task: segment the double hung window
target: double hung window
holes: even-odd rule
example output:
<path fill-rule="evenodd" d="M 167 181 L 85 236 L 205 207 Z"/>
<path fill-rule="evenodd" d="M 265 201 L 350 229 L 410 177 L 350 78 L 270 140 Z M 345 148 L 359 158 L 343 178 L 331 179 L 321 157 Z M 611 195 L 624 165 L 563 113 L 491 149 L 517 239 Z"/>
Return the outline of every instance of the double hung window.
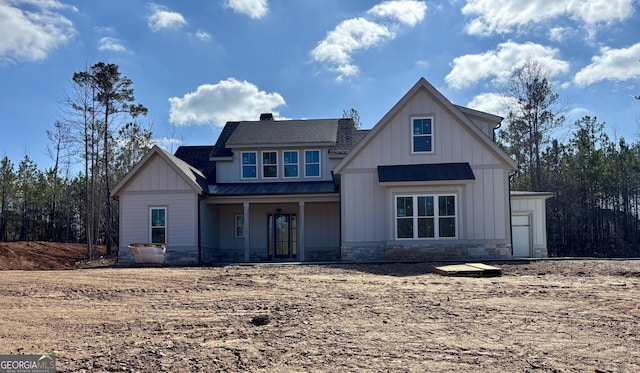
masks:
<path fill-rule="evenodd" d="M 263 171 L 262 176 L 264 178 L 278 178 L 278 172 L 277 151 L 262 151 L 262 167 Z"/>
<path fill-rule="evenodd" d="M 257 159 L 256 152 L 242 152 L 241 154 L 242 170 L 241 168 L 242 176 L 241 174 L 242 179 L 253 179 L 257 178 Z"/>
<path fill-rule="evenodd" d="M 305 177 L 320 177 L 320 150 L 305 150 Z"/>
<path fill-rule="evenodd" d="M 412 118 L 412 149 L 414 153 L 424 153 L 433 151 L 433 118 L 429 117 L 424 117 L 420 118 Z"/>
<path fill-rule="evenodd" d="M 299 177 L 299 172 L 298 163 L 299 165 L 298 156 L 298 151 L 283 151 L 284 178 L 295 178 Z"/>
<path fill-rule="evenodd" d="M 166 207 L 151 207 L 150 210 L 150 242 L 158 244 L 166 244 L 166 228 L 167 230 L 166 221 Z"/>

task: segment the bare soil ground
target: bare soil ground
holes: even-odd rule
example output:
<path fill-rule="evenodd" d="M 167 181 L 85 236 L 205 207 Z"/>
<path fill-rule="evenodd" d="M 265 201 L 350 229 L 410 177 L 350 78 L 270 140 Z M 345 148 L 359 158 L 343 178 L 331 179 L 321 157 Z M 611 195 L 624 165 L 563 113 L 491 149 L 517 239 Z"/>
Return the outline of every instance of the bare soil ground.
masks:
<path fill-rule="evenodd" d="M 94 250 L 98 259 L 88 261 L 88 250 L 85 244 L 69 243 L 61 243 L 37 241 L 35 242 L 0 242 L 0 270 L 11 270 L 15 269 L 24 270 L 41 270 L 81 268 L 110 265 L 115 263 L 115 258 L 99 258 L 105 254 L 106 247 L 102 246 L 96 246 Z"/>
<path fill-rule="evenodd" d="M 173 268 L 105 268 L 41 271 L 0 271 L 0 354 L 55 354 L 58 372 L 290 372 L 295 371 L 450 372 L 640 372 L 640 261 L 548 261 L 523 264 L 500 264 L 504 276 L 492 278 L 466 278 L 444 277 L 430 272 L 432 264 L 341 265 L 269 265 L 253 267 Z"/>

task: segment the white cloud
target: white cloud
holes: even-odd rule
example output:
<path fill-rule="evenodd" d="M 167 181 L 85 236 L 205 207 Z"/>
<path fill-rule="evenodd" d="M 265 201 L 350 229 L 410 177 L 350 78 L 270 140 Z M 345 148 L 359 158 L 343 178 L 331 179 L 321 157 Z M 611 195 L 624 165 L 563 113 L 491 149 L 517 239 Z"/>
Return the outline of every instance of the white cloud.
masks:
<path fill-rule="evenodd" d="M 257 86 L 247 81 L 239 81 L 232 77 L 214 84 L 203 84 L 198 87 L 195 92 L 188 93 L 181 97 L 175 97 L 169 98 L 170 108 L 169 121 L 175 125 L 202 124 L 222 127 L 227 121 L 248 120 L 257 120 L 260 113 L 271 112 L 278 118 L 278 113 L 273 109 L 286 104 L 284 99 L 279 93 L 269 93 L 259 90 Z"/>
<path fill-rule="evenodd" d="M 234 12 L 243 14 L 247 15 L 252 18 L 256 19 L 260 19 L 267 15 L 268 7 L 267 0 L 225 0 L 225 6 L 232 9 Z"/>
<path fill-rule="evenodd" d="M 184 142 L 178 139 L 166 137 L 161 137 L 163 138 L 153 138 L 151 143 L 155 144 L 172 153 L 174 152 L 174 149 L 182 145 L 183 143 Z"/>
<path fill-rule="evenodd" d="M 206 32 L 201 30 L 197 30 L 193 35 L 198 39 L 202 41 L 209 41 L 211 40 L 211 36 L 210 34 Z"/>
<path fill-rule="evenodd" d="M 155 32 L 164 29 L 177 29 L 187 24 L 186 20 L 180 13 L 169 10 L 167 7 L 151 3 L 147 5 L 151 8 L 151 13 L 148 18 L 148 25 L 151 30 Z"/>
<path fill-rule="evenodd" d="M 399 0 L 395 1 L 387 1 L 374 6 L 366 14 L 380 19 L 386 23 L 375 22 L 363 17 L 359 17 L 345 20 L 340 23 L 332 30 L 328 32 L 326 37 L 311 51 L 312 58 L 316 61 L 328 65 L 330 70 L 338 73 L 337 81 L 341 81 L 345 77 L 356 75 L 359 71 L 358 66 L 352 62 L 352 54 L 359 50 L 364 50 L 396 37 L 396 29 L 403 25 L 412 27 L 424 19 L 427 7 L 423 2 L 411 0 Z"/>
<path fill-rule="evenodd" d="M 602 48 L 600 55 L 592 57 L 592 63 L 580 70 L 574 77 L 573 82 L 580 86 L 585 86 L 605 80 L 622 81 L 636 79 L 640 78 L 640 42 L 628 48 L 618 49 L 614 49 L 607 47 Z"/>
<path fill-rule="evenodd" d="M 533 58 L 541 65 L 542 69 L 552 76 L 567 72 L 570 65 L 565 61 L 556 58 L 558 49 L 532 43 L 519 44 L 512 42 L 506 42 L 498 45 L 498 49 L 479 54 L 473 54 L 456 57 L 453 61 L 452 71 L 444 78 L 448 85 L 454 88 L 464 88 L 486 78 L 493 77 L 496 82 L 503 82 L 508 80 L 514 71 L 529 59 Z"/>
<path fill-rule="evenodd" d="M 99 39 L 98 44 L 98 49 L 102 51 L 108 50 L 106 51 L 121 52 L 126 51 L 126 49 L 122 43 L 117 39 L 112 37 L 103 37 Z"/>
<path fill-rule="evenodd" d="M 566 38 L 567 34 L 571 34 L 573 30 L 567 27 L 562 27 L 558 26 L 560 27 L 554 27 L 550 29 L 548 34 L 551 41 L 557 42 L 561 42 Z"/>
<path fill-rule="evenodd" d="M 560 1 L 538 0 L 468 0 L 462 10 L 463 15 L 475 16 L 467 26 L 467 33 L 477 35 L 488 35 L 494 33 L 507 33 L 531 24 L 540 23 L 565 16 L 588 25 L 593 25 L 601 23 L 607 23 L 627 19 L 633 12 L 633 0 L 566 0 Z"/>
<path fill-rule="evenodd" d="M 514 97 L 506 97 L 502 95 L 494 93 L 483 93 L 474 97 L 467 105 L 469 108 L 493 114 L 506 118 L 510 109 L 511 108 L 516 108 L 517 102 Z"/>
<path fill-rule="evenodd" d="M 355 75 L 358 71 L 358 67 L 351 62 L 351 55 L 355 50 L 366 49 L 379 43 L 384 40 L 393 38 L 394 34 L 387 27 L 374 22 L 369 21 L 363 18 L 355 18 L 343 21 L 333 30 L 328 33 L 326 38 L 322 41 L 313 49 L 311 53 L 315 61 L 328 63 L 333 65 L 332 70 L 336 71 L 342 75 L 347 76 Z"/>
<path fill-rule="evenodd" d="M 27 0 L 15 0 L 8 2 L 0 0 L 0 50 L 0 60 L 25 60 L 30 61 L 43 60 L 56 48 L 67 43 L 75 36 L 76 32 L 71 21 L 58 11 L 67 9 L 77 11 L 75 7 L 68 6 L 56 0 L 41 1 Z M 20 7 L 28 6 L 28 10 Z"/>
<path fill-rule="evenodd" d="M 424 2 L 415 0 L 399 0 L 395 1 L 386 1 L 371 8 L 366 14 L 384 17 L 388 17 L 396 20 L 403 24 L 413 27 L 424 19 L 426 13 L 427 7 Z"/>

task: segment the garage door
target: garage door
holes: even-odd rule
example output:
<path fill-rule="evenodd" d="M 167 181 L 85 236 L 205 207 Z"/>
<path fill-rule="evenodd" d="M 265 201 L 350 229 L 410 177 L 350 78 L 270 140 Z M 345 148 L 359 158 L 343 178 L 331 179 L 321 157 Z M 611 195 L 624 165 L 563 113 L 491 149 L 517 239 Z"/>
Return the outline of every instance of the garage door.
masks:
<path fill-rule="evenodd" d="M 513 257 L 531 257 L 531 234 L 530 215 L 513 215 L 512 218 L 513 250 Z"/>

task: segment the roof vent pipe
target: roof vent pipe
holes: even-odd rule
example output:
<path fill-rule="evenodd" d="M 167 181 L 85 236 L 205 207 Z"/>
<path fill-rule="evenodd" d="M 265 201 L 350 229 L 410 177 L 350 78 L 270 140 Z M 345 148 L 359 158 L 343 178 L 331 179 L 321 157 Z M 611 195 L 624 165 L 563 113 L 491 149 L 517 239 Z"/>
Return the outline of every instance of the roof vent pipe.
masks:
<path fill-rule="evenodd" d="M 260 121 L 273 120 L 273 114 L 271 113 L 262 113 L 260 116 Z"/>

